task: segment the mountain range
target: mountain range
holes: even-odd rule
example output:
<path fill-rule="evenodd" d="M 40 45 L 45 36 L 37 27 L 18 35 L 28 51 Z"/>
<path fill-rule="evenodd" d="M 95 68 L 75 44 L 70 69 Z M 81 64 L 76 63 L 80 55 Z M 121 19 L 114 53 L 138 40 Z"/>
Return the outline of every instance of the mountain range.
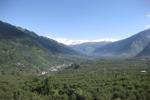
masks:
<path fill-rule="evenodd" d="M 21 27 L 17 27 L 4 22 L 0 21 L 0 72 L 21 72 L 25 72 L 30 70 L 31 73 L 34 73 L 39 72 L 43 70 L 46 70 L 52 66 L 58 64 L 63 64 L 68 58 L 79 54 L 71 48 L 54 40 L 41 36 L 39 36 L 33 32 L 30 31 L 22 28 Z M 9 70 L 9 71 L 6 70 L 10 69 Z"/>
<path fill-rule="evenodd" d="M 150 29 L 148 29 L 143 31 L 142 31 L 128 38 L 121 40 L 113 42 L 90 42 L 74 45 L 70 45 L 70 47 L 71 47 L 75 50 L 82 53 L 92 57 L 101 58 L 126 58 L 143 57 L 149 58 L 150 56 Z"/>
<path fill-rule="evenodd" d="M 86 57 L 87 59 L 90 58 L 143 58 L 150 58 L 150 29 L 140 32 L 128 38 L 121 40 L 113 42 L 105 42 L 107 41 L 99 42 L 90 42 L 74 45 L 65 45 L 54 40 L 46 37 L 40 36 L 33 32 L 23 28 L 14 26 L 10 24 L 0 21 L 0 73 L 5 73 L 3 72 L 12 73 L 22 73 L 29 72 L 33 74 L 36 73 L 40 73 L 43 71 L 53 68 L 58 65 L 61 66 L 65 64 L 66 65 L 74 62 L 74 61 L 78 62 L 82 60 Z"/>
<path fill-rule="evenodd" d="M 74 45 L 70 45 L 70 47 L 71 47 L 78 52 L 79 52 L 88 56 L 89 55 L 91 55 L 95 50 L 96 49 L 99 47 L 101 47 L 108 44 L 113 43 L 110 41 L 104 41 L 100 42 L 88 42 Z"/>
<path fill-rule="evenodd" d="M 92 55 L 94 55 L 98 57 L 111 58 L 128 58 L 135 57 L 139 55 L 140 56 L 144 56 L 146 51 L 147 53 L 150 42 L 150 29 L 149 29 L 138 33 L 137 34 L 126 39 L 125 39 L 115 42 L 109 44 L 101 47 L 99 47 L 96 49 L 95 50 Z"/>
<path fill-rule="evenodd" d="M 85 43 L 86 44 L 90 43 L 94 44 L 92 43 L 103 42 L 114 42 L 118 40 L 119 39 L 112 38 L 108 38 L 96 39 L 92 40 L 84 39 L 74 39 L 60 38 L 56 38 L 49 36 L 47 36 L 48 38 L 56 40 L 56 41 L 64 44 L 67 45 L 71 46 L 83 44 Z"/>

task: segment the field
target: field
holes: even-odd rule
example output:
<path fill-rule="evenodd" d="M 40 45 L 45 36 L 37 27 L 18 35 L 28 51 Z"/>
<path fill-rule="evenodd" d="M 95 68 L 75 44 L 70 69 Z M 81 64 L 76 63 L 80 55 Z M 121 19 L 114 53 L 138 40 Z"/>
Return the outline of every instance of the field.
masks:
<path fill-rule="evenodd" d="M 90 61 L 82 63 L 79 64 L 75 69 L 69 68 L 56 73 L 41 76 L 23 75 L 1 75 L 0 78 L 0 100 L 150 100 L 150 61 L 148 60 L 142 60 L 129 59 L 125 60 L 99 60 L 90 62 Z"/>

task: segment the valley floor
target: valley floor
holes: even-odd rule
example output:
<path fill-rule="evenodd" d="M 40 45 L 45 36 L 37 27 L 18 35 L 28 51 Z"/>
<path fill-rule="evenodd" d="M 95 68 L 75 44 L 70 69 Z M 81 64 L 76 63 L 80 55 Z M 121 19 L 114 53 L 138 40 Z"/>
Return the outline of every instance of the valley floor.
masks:
<path fill-rule="evenodd" d="M 150 64 L 148 60 L 132 60 L 110 61 L 100 60 L 102 61 L 97 61 L 89 63 L 82 63 L 78 69 L 70 69 L 56 73 L 51 75 L 37 76 L 31 76 L 25 75 L 27 76 L 19 75 L 21 76 L 16 75 L 12 76 L 13 75 L 1 75 L 0 78 L 0 100 L 150 100 Z"/>

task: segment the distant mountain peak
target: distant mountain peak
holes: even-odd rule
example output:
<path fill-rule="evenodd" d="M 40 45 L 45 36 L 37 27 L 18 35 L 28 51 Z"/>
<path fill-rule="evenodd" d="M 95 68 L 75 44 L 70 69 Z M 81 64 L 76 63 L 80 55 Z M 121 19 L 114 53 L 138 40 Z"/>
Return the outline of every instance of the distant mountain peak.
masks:
<path fill-rule="evenodd" d="M 58 42 L 62 43 L 66 45 L 76 45 L 84 43 L 88 43 L 95 42 L 93 43 L 98 42 L 113 42 L 118 41 L 118 39 L 110 38 L 101 39 L 89 40 L 79 40 L 75 39 L 77 40 L 73 39 L 61 38 L 53 38 L 48 36 L 46 37 L 51 38 L 57 41 Z"/>

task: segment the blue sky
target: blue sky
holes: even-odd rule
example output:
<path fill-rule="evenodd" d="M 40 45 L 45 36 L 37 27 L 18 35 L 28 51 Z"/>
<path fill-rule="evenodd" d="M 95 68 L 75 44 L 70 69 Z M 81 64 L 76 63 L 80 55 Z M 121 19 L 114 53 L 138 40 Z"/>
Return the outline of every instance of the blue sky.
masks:
<path fill-rule="evenodd" d="M 84 39 L 88 40 L 108 38 L 113 38 L 120 39 L 128 37 L 132 35 L 149 27 L 150 27 L 150 0 L 0 0 L 0 20 L 19 26 L 26 28 L 35 32 L 40 35 L 48 36 L 57 38 L 57 37 L 61 38 L 76 39 Z"/>

